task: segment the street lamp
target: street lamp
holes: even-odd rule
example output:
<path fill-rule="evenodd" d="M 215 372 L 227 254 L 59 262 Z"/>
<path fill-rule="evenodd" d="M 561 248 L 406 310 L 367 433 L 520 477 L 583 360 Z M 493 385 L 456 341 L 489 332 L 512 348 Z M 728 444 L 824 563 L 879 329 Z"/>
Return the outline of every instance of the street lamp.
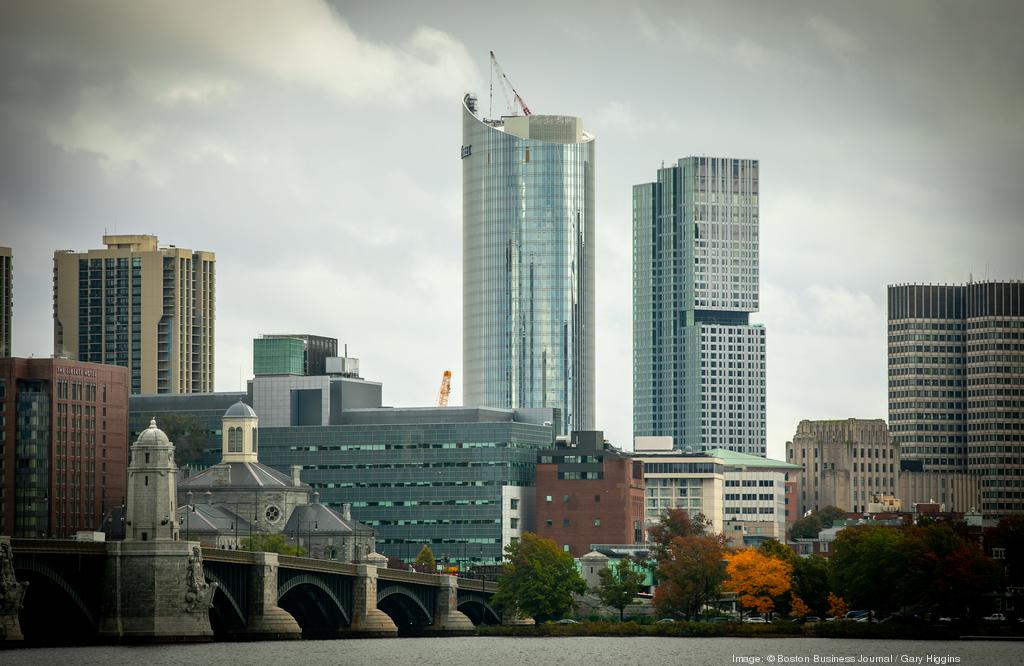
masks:
<path fill-rule="evenodd" d="M 190 531 L 190 513 L 194 511 L 193 500 L 193 495 L 192 491 L 188 491 L 187 496 L 188 500 L 186 510 L 186 541 L 189 541 Z"/>
<path fill-rule="evenodd" d="M 307 537 L 308 553 L 308 557 L 314 557 L 313 553 L 312 542 L 312 531 L 318 531 L 318 521 L 307 521 Z M 309 528 L 312 523 L 312 530 Z"/>

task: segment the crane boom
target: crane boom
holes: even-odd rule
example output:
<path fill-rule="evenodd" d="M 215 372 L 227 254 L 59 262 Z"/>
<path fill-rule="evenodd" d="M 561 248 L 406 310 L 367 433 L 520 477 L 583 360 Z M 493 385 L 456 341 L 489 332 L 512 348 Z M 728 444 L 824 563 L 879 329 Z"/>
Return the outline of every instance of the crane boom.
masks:
<path fill-rule="evenodd" d="M 510 89 L 516 102 L 522 111 L 524 116 L 530 116 L 532 113 L 528 106 L 516 90 L 500 66 L 493 51 L 490 51 L 490 55 L 492 67 L 499 77 L 500 81 Z M 503 92 L 508 102 L 507 94 L 503 88 Z"/>

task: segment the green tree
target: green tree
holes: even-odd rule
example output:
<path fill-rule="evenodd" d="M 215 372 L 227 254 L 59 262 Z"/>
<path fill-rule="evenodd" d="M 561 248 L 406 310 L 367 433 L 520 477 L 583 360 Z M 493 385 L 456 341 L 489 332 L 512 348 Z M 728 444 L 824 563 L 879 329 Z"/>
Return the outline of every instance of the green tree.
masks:
<path fill-rule="evenodd" d="M 902 582 L 906 579 L 907 569 L 901 548 L 902 534 L 898 529 L 880 526 L 859 526 L 841 530 L 832 545 L 832 563 L 834 591 L 854 608 L 869 608 L 885 615 L 900 606 Z"/>
<path fill-rule="evenodd" d="M 792 549 L 775 539 L 770 539 L 765 541 L 758 547 L 758 551 L 763 555 L 789 563 L 794 564 L 798 558 L 796 554 Z"/>
<path fill-rule="evenodd" d="M 799 539 L 803 538 L 812 539 L 816 538 L 823 526 L 820 517 L 813 513 L 797 519 L 790 528 L 790 538 L 795 539 Z"/>
<path fill-rule="evenodd" d="M 209 437 L 208 431 L 202 428 L 195 416 L 185 413 L 177 413 L 171 412 L 155 416 L 158 426 L 167 436 L 174 446 L 175 464 L 179 467 L 195 462 L 202 456 L 208 443 Z"/>
<path fill-rule="evenodd" d="M 823 528 L 828 528 L 833 527 L 834 523 L 839 520 L 843 520 L 846 518 L 847 512 L 835 506 L 828 505 L 816 512 L 822 524 Z"/>
<path fill-rule="evenodd" d="M 559 618 L 573 607 L 573 594 L 583 594 L 588 589 L 576 569 L 575 562 L 570 554 L 558 548 L 554 541 L 526 532 L 519 541 L 510 542 L 505 549 L 505 562 L 492 603 L 504 613 L 521 614 L 531 617 L 539 623 L 549 619 Z"/>
<path fill-rule="evenodd" d="M 644 575 L 633 569 L 631 559 L 627 557 L 620 560 L 615 567 L 606 567 L 599 571 L 600 585 L 592 590 L 600 599 L 604 605 L 619 609 L 621 623 L 624 617 L 624 608 L 631 603 L 639 592 L 644 582 Z"/>
<path fill-rule="evenodd" d="M 828 611 L 828 595 L 831 590 L 831 566 L 829 560 L 819 555 L 812 555 L 807 557 L 799 557 L 794 560 L 793 583 L 793 592 L 811 609 L 812 614 L 822 617 L 826 616 Z"/>
<path fill-rule="evenodd" d="M 272 534 L 259 534 L 241 539 L 240 545 L 242 550 L 268 552 L 291 556 L 304 556 L 306 552 L 302 547 L 288 543 L 284 535 L 279 533 Z"/>
<path fill-rule="evenodd" d="M 422 573 L 436 573 L 436 560 L 428 544 L 423 544 L 417 556 L 413 566 L 414 569 Z"/>

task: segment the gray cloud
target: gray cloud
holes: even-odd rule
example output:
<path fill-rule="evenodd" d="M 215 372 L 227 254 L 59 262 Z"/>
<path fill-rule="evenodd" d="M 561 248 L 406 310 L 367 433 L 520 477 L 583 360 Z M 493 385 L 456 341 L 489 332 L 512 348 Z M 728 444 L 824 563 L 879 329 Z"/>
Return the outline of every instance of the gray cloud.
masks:
<path fill-rule="evenodd" d="M 218 252 L 218 389 L 232 389 L 251 372 L 250 338 L 265 331 L 302 330 L 341 337 L 360 358 L 367 377 L 384 381 L 387 402 L 417 406 L 434 401 L 442 369 L 455 370 L 453 402 L 461 400 L 461 194 L 459 102 L 462 90 L 476 90 L 487 104 L 487 50 L 492 49 L 535 112 L 578 114 L 598 137 L 598 423 L 616 443 L 628 444 L 631 433 L 631 185 L 651 180 L 659 164 L 691 153 L 754 157 L 762 162 L 762 312 L 754 317 L 768 326 L 769 453 L 778 456 L 800 417 L 885 417 L 884 285 L 902 281 L 964 281 L 969 275 L 1022 278 L 1024 114 L 1019 74 L 1024 68 L 1020 3 L 903 2 L 899 3 L 643 3 L 627 10 L 618 3 L 522 3 L 513 11 L 466 4 L 334 3 L 310 1 L 259 3 L 6 3 L 0 9 L 0 244 L 14 245 L 16 257 L 16 354 L 51 353 L 50 258 L 54 249 L 96 247 L 104 230 L 159 233 L 161 241 Z"/>

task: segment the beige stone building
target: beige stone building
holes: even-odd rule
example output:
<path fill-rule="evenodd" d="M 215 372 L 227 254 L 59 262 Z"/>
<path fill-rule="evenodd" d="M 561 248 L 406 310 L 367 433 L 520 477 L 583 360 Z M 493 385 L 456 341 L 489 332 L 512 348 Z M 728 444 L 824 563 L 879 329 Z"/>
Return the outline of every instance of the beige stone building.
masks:
<path fill-rule="evenodd" d="M 944 505 L 944 510 L 962 512 L 978 506 L 980 498 L 977 478 L 958 472 L 901 470 L 900 446 L 894 441 L 884 420 L 845 419 L 845 420 L 801 421 L 792 441 L 786 444 L 786 460 L 803 468 L 790 478 L 796 480 L 797 516 L 831 505 L 849 512 L 868 513 L 868 504 L 886 496 L 899 498 L 904 511 L 911 511 L 914 504 L 934 501 Z"/>
<path fill-rule="evenodd" d="M 129 367 L 132 394 L 213 392 L 214 380 L 215 298 L 215 257 L 213 253 L 159 245 L 156 235 L 107 235 L 102 238 L 106 248 L 80 252 L 61 250 L 54 253 L 54 354 L 74 359 Z"/>

